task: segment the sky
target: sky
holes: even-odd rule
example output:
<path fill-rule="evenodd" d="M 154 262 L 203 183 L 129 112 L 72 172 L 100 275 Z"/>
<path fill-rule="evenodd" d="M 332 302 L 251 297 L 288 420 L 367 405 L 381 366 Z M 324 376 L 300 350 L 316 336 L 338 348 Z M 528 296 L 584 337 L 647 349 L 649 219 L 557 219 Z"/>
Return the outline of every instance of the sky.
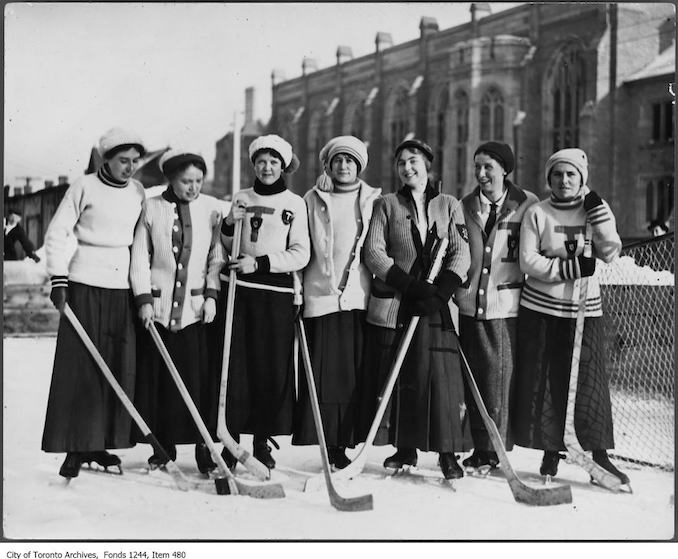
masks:
<path fill-rule="evenodd" d="M 282 69 L 288 80 L 300 76 L 303 57 L 315 58 L 320 69 L 334 65 L 337 45 L 350 45 L 355 58 L 374 52 L 374 37 L 379 30 L 391 33 L 395 45 L 418 37 L 421 16 L 435 16 L 441 30 L 471 21 L 468 2 L 339 3 L 81 3 L 5 3 L 4 149 L 3 184 L 22 186 L 30 176 L 34 190 L 64 174 L 72 180 L 83 173 L 92 147 L 106 130 L 117 125 L 137 131 L 151 150 L 171 146 L 201 152 L 212 174 L 216 141 L 232 129 L 234 112 L 244 110 L 244 88 L 256 87 L 255 117 L 267 122 L 270 116 L 271 70 Z M 521 3 L 490 3 L 493 14 Z"/>

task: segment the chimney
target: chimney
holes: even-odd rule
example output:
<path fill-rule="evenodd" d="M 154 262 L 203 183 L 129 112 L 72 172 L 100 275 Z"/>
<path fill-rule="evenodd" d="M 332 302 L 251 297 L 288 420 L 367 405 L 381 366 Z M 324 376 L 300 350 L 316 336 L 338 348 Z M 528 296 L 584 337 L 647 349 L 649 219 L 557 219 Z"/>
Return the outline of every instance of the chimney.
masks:
<path fill-rule="evenodd" d="M 436 18 L 428 16 L 423 16 L 420 21 L 419 30 L 420 28 L 420 37 L 424 37 L 431 34 L 439 31 L 439 27 Z"/>
<path fill-rule="evenodd" d="M 24 193 L 26 194 L 30 194 L 32 191 L 32 186 L 30 185 L 26 185 L 24 188 Z"/>
<path fill-rule="evenodd" d="M 302 61 L 302 73 L 304 76 L 312 72 L 317 71 L 318 67 L 315 59 L 308 57 L 304 57 Z"/>
<path fill-rule="evenodd" d="M 273 86 L 274 86 L 286 80 L 286 76 L 284 70 L 283 70 L 279 68 L 273 70 L 271 73 L 271 81 Z"/>
<path fill-rule="evenodd" d="M 255 99 L 255 88 L 251 86 L 245 89 L 245 108 L 244 121 L 243 125 L 246 126 L 250 124 L 254 121 Z"/>
<path fill-rule="evenodd" d="M 58 176 L 58 185 L 61 185 L 68 184 L 68 176 L 63 175 L 59 175 L 61 176 Z"/>
<path fill-rule="evenodd" d="M 491 9 L 489 3 L 483 2 L 477 3 L 471 3 L 470 9 L 471 15 L 471 20 L 473 32 L 473 36 L 476 37 L 478 36 L 478 20 L 482 17 L 491 13 Z"/>
<path fill-rule="evenodd" d="M 44 183 L 45 188 L 50 188 L 54 186 L 54 181 L 52 180 L 45 180 Z"/>
<path fill-rule="evenodd" d="M 336 56 L 337 65 L 342 64 L 347 61 L 353 59 L 353 55 L 351 47 L 341 45 L 337 47 Z"/>
<path fill-rule="evenodd" d="M 393 46 L 393 40 L 391 34 L 386 32 L 377 32 L 375 39 L 376 52 L 380 52 Z"/>
<path fill-rule="evenodd" d="M 14 195 L 17 196 L 21 195 L 23 192 L 23 187 L 18 186 L 14 188 Z"/>

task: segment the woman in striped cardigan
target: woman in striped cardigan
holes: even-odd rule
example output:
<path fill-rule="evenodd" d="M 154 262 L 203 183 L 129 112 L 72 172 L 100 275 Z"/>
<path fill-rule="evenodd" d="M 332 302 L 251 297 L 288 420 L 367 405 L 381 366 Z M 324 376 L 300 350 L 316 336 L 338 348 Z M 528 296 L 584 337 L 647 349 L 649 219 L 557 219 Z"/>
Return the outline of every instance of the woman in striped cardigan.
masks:
<path fill-rule="evenodd" d="M 596 257 L 608 263 L 620 253 L 621 243 L 609 205 L 587 186 L 588 162 L 585 152 L 577 148 L 567 148 L 554 153 L 546 163 L 545 179 L 551 190 L 550 198 L 533 205 L 525 213 L 521 228 L 519 257 L 521 269 L 527 276 L 521 296 L 519 313 L 518 358 L 515 380 L 515 397 L 511 405 L 513 429 L 516 445 L 545 450 L 539 472 L 544 475 L 556 476 L 561 451 L 565 449 L 563 440 L 570 371 L 579 301 L 579 288 L 582 278 L 588 278 L 588 286 L 574 420 L 578 440 L 585 450 L 591 450 L 595 461 L 626 483 L 629 479 L 611 464 L 605 450 L 614 448 L 611 404 L 604 346 L 600 287 L 595 275 Z M 582 253 L 587 222 L 591 227 L 593 255 L 588 258 Z"/>
<path fill-rule="evenodd" d="M 136 228 L 132 251 L 130 277 L 140 320 L 146 328 L 153 321 L 205 423 L 210 420 L 217 400 L 214 379 L 209 379 L 209 373 L 205 325 L 214 321 L 219 283 L 219 272 L 224 260 L 219 234 L 221 215 L 217 199 L 200 193 L 207 170 L 204 159 L 199 154 L 171 149 L 160 160 L 161 169 L 170 182 L 162 194 L 149 199 Z M 197 428 L 149 333 L 144 331 L 139 339 L 140 347 L 137 380 L 136 405 L 155 435 L 172 459 L 176 458 L 176 444 L 195 444 L 195 456 L 198 468 L 203 474 L 216 468 Z M 150 468 L 163 467 L 166 461 L 154 453 L 148 460 Z"/>

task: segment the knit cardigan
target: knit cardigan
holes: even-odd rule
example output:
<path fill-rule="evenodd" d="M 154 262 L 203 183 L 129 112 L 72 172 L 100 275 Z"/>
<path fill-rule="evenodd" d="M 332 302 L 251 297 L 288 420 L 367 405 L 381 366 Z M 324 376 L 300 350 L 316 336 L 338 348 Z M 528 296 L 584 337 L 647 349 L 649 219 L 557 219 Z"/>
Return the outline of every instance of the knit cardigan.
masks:
<path fill-rule="evenodd" d="M 473 191 L 463 198 L 462 204 L 469 235 L 471 262 L 468 281 L 455 291 L 455 298 L 458 305 L 460 314 L 480 320 L 485 320 L 516 317 L 518 315 L 520 296 L 524 278 L 519 263 L 519 243 L 521 222 L 527 209 L 538 201 L 537 195 L 521 189 L 509 181 L 505 181 L 507 186 L 506 198 L 497 215 L 497 220 L 489 235 L 486 234 L 480 217 L 481 207 L 479 196 L 480 188 L 476 187 Z"/>
<path fill-rule="evenodd" d="M 315 187 L 307 192 L 304 198 L 307 205 L 311 246 L 311 256 L 309 264 L 303 271 L 304 317 L 314 317 L 326 315 L 334 312 L 367 309 L 370 284 L 372 275 L 362 260 L 362 247 L 367 236 L 375 201 L 381 193 L 381 189 L 373 188 L 360 179 L 359 184 L 358 204 L 362 229 L 352 248 L 352 256 L 344 289 L 340 292 L 336 287 L 339 283 L 342 270 L 335 270 L 333 255 L 335 238 L 332 223 L 330 193 Z"/>
<path fill-rule="evenodd" d="M 412 227 L 412 220 L 417 220 L 417 210 L 409 188 L 403 187 L 398 192 L 384 195 L 376 200 L 364 250 L 364 262 L 374 275 L 368 307 L 367 321 L 372 324 L 392 329 L 404 326 L 400 312 L 402 293 L 385 282 L 390 269 L 395 265 L 405 271 L 423 279 L 428 270 L 415 268 L 422 262 L 422 255 L 429 257 L 421 243 L 418 230 Z M 426 199 L 426 213 L 428 220 L 428 236 L 430 240 L 447 236 L 449 243 L 442 269 L 455 273 L 462 282 L 466 281 L 470 262 L 468 236 L 461 204 L 454 196 L 434 192 L 428 187 Z M 452 308 L 453 303 L 451 299 L 448 305 Z M 426 245 L 431 246 L 431 242 L 427 241 Z"/>
<path fill-rule="evenodd" d="M 202 194 L 189 203 L 178 203 L 165 193 L 148 200 L 136 228 L 132 250 L 130 277 L 133 292 L 137 306 L 148 303 L 154 306 L 154 320 L 174 332 L 200 321 L 203 304 L 206 297 L 216 298 L 220 288 L 219 273 L 224 261 L 220 236 L 221 214 L 219 202 L 213 197 Z"/>
<path fill-rule="evenodd" d="M 621 251 L 621 241 L 617 232 L 615 218 L 606 202 L 591 211 L 589 216 L 583 207 L 583 197 L 589 192 L 588 187 L 584 187 L 583 196 L 573 203 L 563 204 L 549 198 L 532 206 L 526 211 L 521 228 L 520 249 L 520 268 L 527 276 L 520 302 L 520 306 L 553 316 L 575 318 L 578 310 L 581 275 L 577 258 L 582 253 L 587 218 L 591 224 L 593 256 L 609 264 Z M 586 316 L 602 316 L 602 308 L 599 283 L 595 274 L 588 278 Z"/>
<path fill-rule="evenodd" d="M 145 202 L 144 186 L 132 178 L 125 187 L 108 186 L 94 173 L 77 179 L 67 190 L 48 228 L 45 238 L 46 266 L 54 286 L 65 286 L 68 280 L 92 286 L 111 289 L 129 289 L 130 246 L 132 245 L 135 226 Z M 73 235 L 78 244 L 73 255 Z"/>

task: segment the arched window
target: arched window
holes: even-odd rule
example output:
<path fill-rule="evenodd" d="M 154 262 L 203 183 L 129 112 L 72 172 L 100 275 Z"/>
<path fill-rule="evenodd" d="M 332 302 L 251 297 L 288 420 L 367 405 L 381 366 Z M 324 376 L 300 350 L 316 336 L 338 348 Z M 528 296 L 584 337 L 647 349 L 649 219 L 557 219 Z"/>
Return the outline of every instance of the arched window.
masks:
<path fill-rule="evenodd" d="M 307 179 L 314 183 L 316 177 L 322 173 L 323 169 L 318 157 L 319 152 L 325 144 L 327 140 L 325 136 L 324 114 L 326 109 L 320 106 L 311 116 L 309 120 L 308 137 L 307 149 L 308 151 L 307 168 L 310 172 Z"/>
<path fill-rule="evenodd" d="M 494 87 L 489 89 L 483 96 L 481 100 L 480 113 L 480 141 L 486 141 L 491 140 L 504 141 L 504 102 L 503 97 L 499 91 Z"/>
<path fill-rule="evenodd" d="M 454 112 L 456 123 L 456 129 L 455 146 L 454 151 L 456 164 L 455 181 L 458 188 L 466 182 L 466 169 L 467 165 L 466 156 L 467 145 L 469 134 L 469 101 L 468 96 L 464 91 L 460 90 L 455 93 L 454 102 Z"/>
<path fill-rule="evenodd" d="M 435 123 L 436 127 L 435 150 L 434 168 L 438 179 L 443 180 L 443 168 L 445 143 L 447 135 L 446 126 L 447 115 L 449 103 L 449 92 L 446 86 L 440 93 L 438 100 L 438 106 Z"/>
<path fill-rule="evenodd" d="M 585 89 L 586 83 L 585 66 L 581 50 L 574 45 L 565 49 L 559 57 L 553 70 L 551 87 L 553 128 L 552 133 L 552 152 L 560 149 L 579 145 L 579 114 L 585 102 Z"/>

